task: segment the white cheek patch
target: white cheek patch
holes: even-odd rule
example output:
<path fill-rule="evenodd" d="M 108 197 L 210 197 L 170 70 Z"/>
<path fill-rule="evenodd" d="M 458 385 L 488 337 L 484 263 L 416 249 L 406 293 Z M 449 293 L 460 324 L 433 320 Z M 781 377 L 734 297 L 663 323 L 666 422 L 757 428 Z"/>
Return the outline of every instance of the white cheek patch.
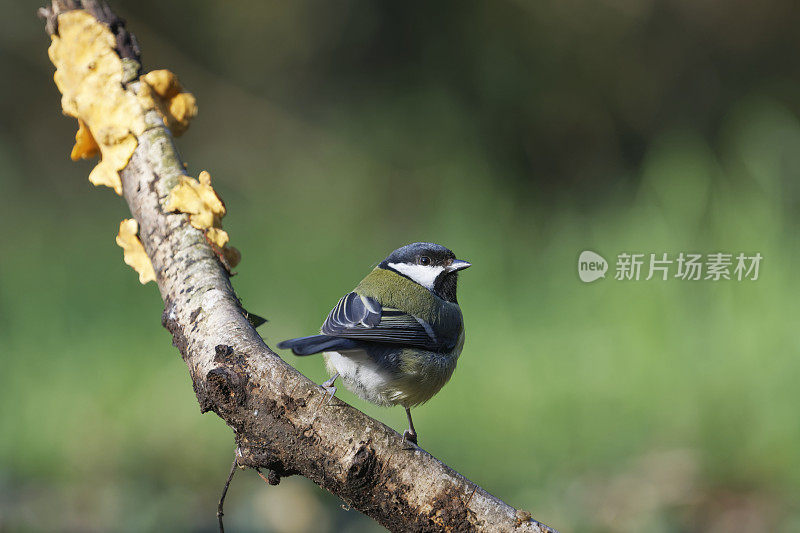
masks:
<path fill-rule="evenodd" d="M 398 272 L 408 277 L 414 281 L 432 291 L 436 278 L 446 269 L 442 266 L 423 265 L 408 263 L 389 263 L 389 266 Z"/>

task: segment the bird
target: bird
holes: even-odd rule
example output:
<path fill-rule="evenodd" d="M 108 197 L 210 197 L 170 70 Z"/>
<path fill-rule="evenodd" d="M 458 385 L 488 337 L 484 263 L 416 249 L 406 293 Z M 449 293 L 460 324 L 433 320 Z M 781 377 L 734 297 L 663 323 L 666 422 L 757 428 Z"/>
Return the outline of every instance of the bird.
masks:
<path fill-rule="evenodd" d="M 427 403 L 451 378 L 464 345 L 464 323 L 456 293 L 459 272 L 471 266 L 470 262 L 458 259 L 451 250 L 436 243 L 416 242 L 396 249 L 382 261 L 350 292 L 341 298 L 323 323 L 319 334 L 282 341 L 277 346 L 281 349 L 290 349 L 297 357 L 322 353 L 330 379 L 322 383 L 328 402 L 337 392 L 335 381 L 340 378 L 346 388 L 362 399 L 381 406 L 401 405 L 405 409 L 409 427 L 403 434 L 402 443 L 405 448 L 410 441 L 416 446 L 418 439 L 411 415 L 411 408 Z"/>

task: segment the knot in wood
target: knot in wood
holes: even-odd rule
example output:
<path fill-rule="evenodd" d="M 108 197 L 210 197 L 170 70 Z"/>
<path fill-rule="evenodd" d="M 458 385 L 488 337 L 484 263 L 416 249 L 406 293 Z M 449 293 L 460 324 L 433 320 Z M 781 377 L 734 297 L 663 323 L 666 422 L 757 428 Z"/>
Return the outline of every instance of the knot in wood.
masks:
<path fill-rule="evenodd" d="M 217 411 L 218 409 L 231 410 L 244 405 L 246 400 L 245 387 L 242 385 L 244 381 L 240 375 L 231 371 L 227 368 L 223 367 L 216 367 L 208 372 L 206 376 L 206 388 L 209 410 Z"/>

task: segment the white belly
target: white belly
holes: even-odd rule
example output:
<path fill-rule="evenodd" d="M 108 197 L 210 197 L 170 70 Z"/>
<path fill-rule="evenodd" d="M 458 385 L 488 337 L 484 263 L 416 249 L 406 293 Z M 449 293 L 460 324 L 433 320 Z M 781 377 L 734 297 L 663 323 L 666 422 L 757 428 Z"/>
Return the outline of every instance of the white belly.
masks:
<path fill-rule="evenodd" d="M 362 399 L 383 406 L 401 405 L 405 407 L 412 407 L 425 402 L 438 392 L 452 375 L 463 341 L 461 341 L 453 353 L 448 355 L 422 351 L 414 351 L 412 356 L 407 352 L 401 356 L 402 372 L 393 372 L 381 368 L 364 351 L 330 352 L 324 352 L 327 368 L 331 376 L 338 372 L 346 388 Z"/>
<path fill-rule="evenodd" d="M 349 351 L 346 356 L 336 352 L 325 352 L 324 355 L 329 373 L 333 375 L 338 372 L 346 388 L 361 398 L 379 405 L 388 406 L 396 404 L 386 394 L 392 379 L 390 372 L 381 370 L 373 360 L 363 351 Z"/>

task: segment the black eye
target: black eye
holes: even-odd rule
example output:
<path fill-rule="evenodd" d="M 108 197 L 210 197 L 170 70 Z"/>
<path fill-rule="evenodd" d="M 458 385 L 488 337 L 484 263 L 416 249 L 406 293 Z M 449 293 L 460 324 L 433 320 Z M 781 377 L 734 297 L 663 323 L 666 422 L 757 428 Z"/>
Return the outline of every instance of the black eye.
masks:
<path fill-rule="evenodd" d="M 421 256 L 419 259 L 419 263 L 424 266 L 430 265 L 431 261 L 431 260 L 429 257 L 425 256 Z"/>

